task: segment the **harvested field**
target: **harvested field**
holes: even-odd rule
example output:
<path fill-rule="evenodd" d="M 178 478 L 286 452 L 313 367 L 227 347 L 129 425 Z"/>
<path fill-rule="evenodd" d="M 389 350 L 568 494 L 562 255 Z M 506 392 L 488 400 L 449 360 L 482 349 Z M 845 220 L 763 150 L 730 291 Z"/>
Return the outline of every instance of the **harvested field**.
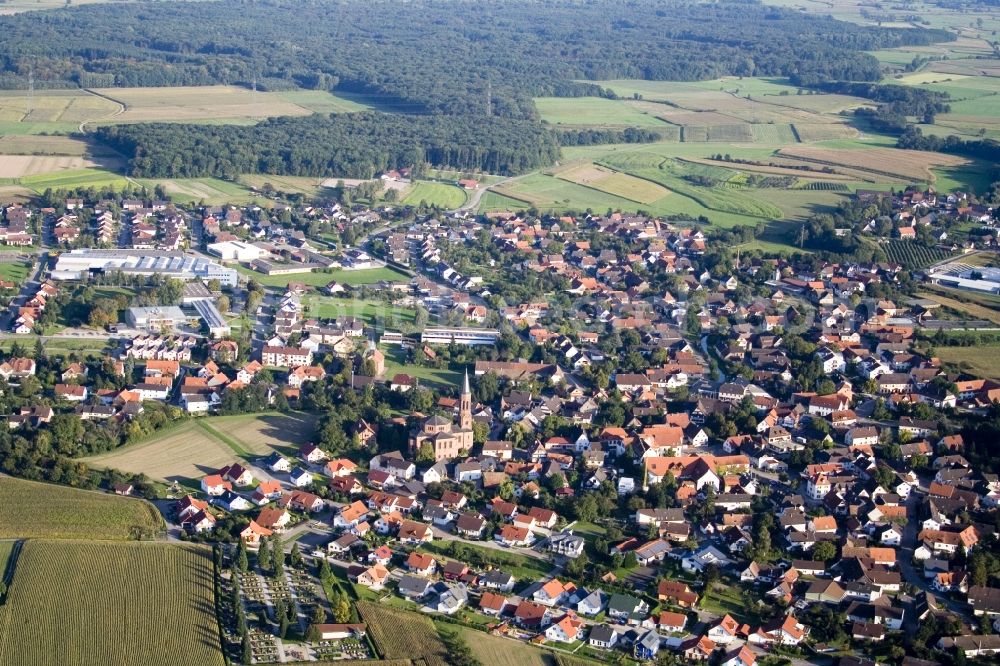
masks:
<path fill-rule="evenodd" d="M 464 627 L 455 626 L 454 630 L 459 630 L 475 657 L 485 666 L 556 666 L 556 660 L 552 654 L 541 649 L 532 646 L 522 641 L 495 636 Z"/>
<path fill-rule="evenodd" d="M 26 91 L 0 91 L 0 121 L 26 123 L 56 123 L 77 125 L 82 122 L 107 117 L 115 113 L 120 108 L 115 103 L 81 90 L 43 90 L 34 92 L 30 100 Z"/>
<path fill-rule="evenodd" d="M 208 431 L 199 426 L 198 421 L 189 421 L 177 428 L 155 436 L 151 440 L 124 447 L 118 450 L 83 460 L 89 465 L 100 468 L 113 468 L 129 473 L 144 473 L 152 478 L 168 482 L 191 483 L 200 478 L 238 460 L 238 453 Z"/>
<path fill-rule="evenodd" d="M 240 87 L 219 86 L 144 88 L 113 88 L 97 89 L 96 92 L 125 106 L 125 111 L 113 118 L 113 123 L 152 122 L 176 122 L 234 120 L 252 120 L 275 116 L 303 116 L 312 113 L 308 108 L 287 100 L 279 93 L 255 92 Z"/>
<path fill-rule="evenodd" d="M 752 140 L 759 143 L 774 144 L 793 144 L 799 141 L 791 125 L 786 123 L 768 123 L 766 124 L 755 124 L 750 126 L 752 133 Z"/>
<path fill-rule="evenodd" d="M 609 169 L 592 164 L 588 164 L 571 168 L 554 174 L 559 178 L 641 203 L 651 203 L 669 194 L 669 190 L 655 183 Z"/>
<path fill-rule="evenodd" d="M 28 664 L 35 666 L 84 666 L 92 664 L 115 664 L 121 666 L 152 666 L 178 663 L 178 655 L 183 655 L 182 663 L 223 665 L 215 614 L 211 551 L 205 546 L 140 543 L 65 542 L 30 540 L 25 543 L 18 558 L 6 605 L 0 608 L 0 666 Z"/>
<path fill-rule="evenodd" d="M 241 415 L 216 417 L 205 420 L 205 424 L 213 430 L 235 440 L 246 450 L 257 455 L 268 455 L 277 447 L 284 448 L 287 453 L 290 448 L 298 449 L 298 447 L 311 441 L 315 433 L 317 415 L 301 412 L 286 414 L 268 414 L 256 416 Z"/>
<path fill-rule="evenodd" d="M 859 133 L 856 129 L 845 124 L 827 123 L 794 123 L 793 127 L 800 140 L 804 142 L 820 141 L 853 138 L 857 137 Z"/>
<path fill-rule="evenodd" d="M 254 196 L 248 189 L 238 184 L 216 178 L 200 178 L 156 179 L 136 179 L 151 190 L 158 185 L 162 186 L 171 199 L 179 202 L 216 204 L 243 202 L 251 200 Z"/>
<path fill-rule="evenodd" d="M 734 125 L 739 120 L 733 117 L 712 111 L 700 111 L 702 112 L 676 113 L 672 113 L 663 117 L 671 123 L 684 126 L 688 125 L 706 126 L 713 125 Z"/>
<path fill-rule="evenodd" d="M 1000 311 L 975 302 L 966 302 L 951 297 L 948 289 L 925 284 L 927 291 L 918 293 L 917 297 L 935 301 L 949 309 L 967 316 L 971 319 L 991 321 L 1000 325 Z"/>
<path fill-rule="evenodd" d="M 968 161 L 963 158 L 932 152 L 887 148 L 853 149 L 830 149 L 806 146 L 793 146 L 780 149 L 778 154 L 800 160 L 837 167 L 842 166 L 878 174 L 898 177 L 905 180 L 934 182 L 931 166 L 952 166 L 962 164 Z"/>
<path fill-rule="evenodd" d="M 108 539 L 113 540 L 133 539 L 139 530 L 147 533 L 159 531 L 164 524 L 156 508 L 143 500 L 119 497 L 102 493 L 7 477 L 0 479 L 0 538 Z"/>
<path fill-rule="evenodd" d="M 0 178 L 15 178 L 90 168 L 98 168 L 115 169 L 123 167 L 122 159 L 106 158 L 95 159 L 81 156 L 47 155 L 20 155 L 0 154 Z"/>
<path fill-rule="evenodd" d="M 110 153 L 109 149 L 89 142 L 64 136 L 40 136 L 7 135 L 0 137 L 0 154 L 7 155 L 51 155 L 84 156 L 90 154 L 103 154 Z"/>

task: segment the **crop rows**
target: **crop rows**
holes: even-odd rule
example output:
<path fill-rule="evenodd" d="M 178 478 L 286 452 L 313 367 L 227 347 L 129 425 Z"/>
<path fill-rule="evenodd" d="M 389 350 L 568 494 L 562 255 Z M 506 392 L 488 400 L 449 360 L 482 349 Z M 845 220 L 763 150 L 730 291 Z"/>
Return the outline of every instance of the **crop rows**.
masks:
<path fill-rule="evenodd" d="M 812 182 L 808 182 L 797 189 L 806 190 L 831 191 L 837 192 L 844 191 L 848 191 L 848 187 L 844 184 L 840 183 L 825 181 L 816 181 Z"/>
<path fill-rule="evenodd" d="M 6 605 L 0 609 L 0 666 L 31 664 L 35 666 L 84 666 L 92 664 L 115 664 L 121 666 L 149 666 L 177 663 L 196 663 L 208 666 L 223 664 L 214 614 L 211 557 L 203 547 L 140 543 L 77 542 L 28 540 L 20 553 L 10 587 Z"/>
<path fill-rule="evenodd" d="M 357 608 L 368 628 L 369 634 L 374 641 L 384 659 L 422 659 L 428 664 L 447 663 L 447 650 L 430 619 L 420 615 L 367 602 L 357 602 Z"/>
<path fill-rule="evenodd" d="M 892 240 L 885 244 L 884 248 L 888 259 L 903 266 L 908 269 L 919 269 L 947 258 L 952 254 L 948 251 L 940 248 L 923 246 L 912 241 Z"/>

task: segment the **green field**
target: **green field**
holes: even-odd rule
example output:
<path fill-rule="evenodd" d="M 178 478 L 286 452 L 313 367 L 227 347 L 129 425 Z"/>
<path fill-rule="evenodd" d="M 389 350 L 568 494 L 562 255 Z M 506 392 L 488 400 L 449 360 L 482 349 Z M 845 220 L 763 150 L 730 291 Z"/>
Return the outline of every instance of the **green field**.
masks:
<path fill-rule="evenodd" d="M 385 377 L 392 378 L 395 374 L 402 373 L 418 379 L 421 385 L 437 388 L 451 389 L 459 386 L 462 379 L 462 373 L 458 370 L 454 370 L 448 367 L 438 368 L 420 366 L 407 362 L 406 351 L 397 346 L 384 346 L 380 347 L 385 357 Z"/>
<path fill-rule="evenodd" d="M 113 539 L 127 540 L 135 537 L 138 530 L 150 534 L 163 529 L 163 519 L 153 505 L 141 500 L 118 497 L 95 491 L 89 491 L 7 477 L 0 477 L 0 538 Z"/>
<path fill-rule="evenodd" d="M 119 174 L 101 169 L 87 168 L 52 173 L 27 176 L 18 179 L 18 183 L 38 193 L 42 193 L 47 189 L 71 189 L 92 187 L 97 188 L 109 187 L 114 188 L 122 188 L 128 185 L 127 179 Z"/>
<path fill-rule="evenodd" d="M 19 556 L 5 606 L 0 607 L 0 666 L 85 666 L 91 664 L 115 664 L 119 666 L 144 666 L 177 663 L 178 655 L 184 655 L 180 663 L 223 665 L 215 614 L 211 552 L 205 546 L 140 543 L 79 542 L 28 540 Z"/>
<path fill-rule="evenodd" d="M 465 204 L 467 200 L 467 193 L 461 188 L 454 185 L 443 183 L 418 181 L 409 188 L 400 203 L 414 206 L 424 204 L 445 209 L 452 209 L 457 208 Z"/>
<path fill-rule="evenodd" d="M 219 205 L 227 203 L 245 203 L 258 199 L 246 186 L 216 178 L 192 178 L 190 179 L 136 179 L 136 182 L 152 190 L 158 186 L 162 186 L 170 199 L 179 203 L 197 204 L 203 202 L 209 205 Z"/>
<path fill-rule="evenodd" d="M 323 296 L 310 294 L 305 296 L 302 301 L 308 317 L 316 317 L 324 319 L 334 319 L 346 316 L 356 317 L 372 327 L 378 325 L 385 328 L 396 328 L 400 326 L 413 324 L 415 316 L 415 310 L 411 308 L 396 306 L 381 301 Z"/>
<path fill-rule="evenodd" d="M 591 126 L 620 126 L 661 127 L 665 125 L 664 121 L 649 113 L 635 108 L 623 101 L 594 97 L 559 98 L 555 97 L 541 97 L 534 100 L 543 121 L 556 125 Z"/>
<path fill-rule="evenodd" d="M 1000 349 L 992 348 L 985 348 L 981 346 L 961 347 L 953 347 L 935 346 L 935 354 L 943 363 L 953 365 L 963 371 L 971 373 L 978 377 L 1000 380 Z"/>
<path fill-rule="evenodd" d="M 10 281 L 18 283 L 24 282 L 27 278 L 31 269 L 31 264 L 16 262 L 14 263 L 0 263 L 0 280 Z"/>
<path fill-rule="evenodd" d="M 483 195 L 480 201 L 479 212 L 483 213 L 491 211 L 517 211 L 527 209 L 530 205 L 528 202 L 502 195 L 493 191 L 489 191 Z"/>
<path fill-rule="evenodd" d="M 369 285 L 384 281 L 393 282 L 403 282 L 411 279 L 405 274 L 390 267 L 354 270 L 338 270 L 290 274 L 284 275 L 265 275 L 240 266 L 237 270 L 260 284 L 267 286 L 284 288 L 290 283 L 300 283 L 316 287 L 323 287 L 333 281 L 352 286 Z"/>

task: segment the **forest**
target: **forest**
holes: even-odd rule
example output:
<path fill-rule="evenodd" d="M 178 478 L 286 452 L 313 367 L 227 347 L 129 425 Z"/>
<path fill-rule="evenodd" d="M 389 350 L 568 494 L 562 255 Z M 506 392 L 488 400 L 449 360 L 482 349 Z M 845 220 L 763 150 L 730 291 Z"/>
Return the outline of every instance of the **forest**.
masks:
<path fill-rule="evenodd" d="M 363 113 L 275 118 L 254 126 L 150 124 L 100 127 L 97 138 L 129 157 L 131 175 L 149 177 L 196 177 L 210 175 L 232 179 L 242 172 L 318 176 L 332 173 L 351 178 L 370 178 L 383 171 L 423 163 L 502 174 L 518 174 L 550 163 L 558 157 L 559 146 L 554 133 L 535 122 L 495 117 L 487 123 L 476 117 L 416 116 L 379 113 Z"/>
<path fill-rule="evenodd" d="M 531 96 L 601 94 L 596 86 L 575 81 L 629 78 L 661 80 L 702 80 L 728 75 L 778 75 L 814 80 L 874 81 L 880 78 L 878 61 L 862 51 L 954 39 L 947 31 L 866 27 L 743 0 L 714 4 L 651 0 L 579 2 L 573 0 L 484 2 L 472 0 L 418 0 L 402 3 L 380 0 L 225 0 L 218 2 L 127 4 L 102 4 L 0 17 L 0 88 L 26 88 L 29 67 L 34 69 L 36 85 L 54 87 L 156 86 L 257 83 L 262 88 L 337 89 L 368 93 L 389 107 L 414 112 L 485 115 L 489 105 L 492 115 L 535 118 Z"/>
<path fill-rule="evenodd" d="M 612 79 L 701 80 L 727 76 L 785 76 L 804 81 L 877 81 L 881 75 L 878 61 L 863 51 L 953 39 L 947 31 L 865 27 L 744 0 L 713 4 L 671 0 L 526 1 L 420 0 L 404 3 L 381 0 L 222 0 L 217 2 L 100 4 L 0 17 L 0 88 L 25 88 L 30 70 L 38 87 L 93 87 L 237 84 L 270 90 L 303 88 L 357 94 L 384 113 L 272 120 L 251 128 L 174 124 L 102 129 L 99 136 L 130 157 L 130 175 L 149 177 L 231 177 L 244 172 L 368 177 L 384 169 L 422 163 L 514 175 L 554 161 L 559 144 L 582 145 L 611 141 L 643 142 L 657 138 L 649 131 L 551 133 L 541 128 L 533 96 L 614 95 L 589 81 Z"/>

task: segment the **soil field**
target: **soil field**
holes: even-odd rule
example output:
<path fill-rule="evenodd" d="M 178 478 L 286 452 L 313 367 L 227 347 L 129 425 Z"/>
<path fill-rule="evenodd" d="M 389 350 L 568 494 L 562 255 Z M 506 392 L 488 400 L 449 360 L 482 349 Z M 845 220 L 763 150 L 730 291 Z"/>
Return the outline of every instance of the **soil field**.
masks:
<path fill-rule="evenodd" d="M 641 203 L 651 203 L 668 195 L 669 190 L 657 184 L 592 164 L 588 164 L 571 168 L 554 174 L 559 178 Z"/>
<path fill-rule="evenodd" d="M 18 558 L 6 604 L 0 608 L 0 665 L 65 666 L 86 666 L 92 664 L 115 664 L 119 666 L 165 666 L 179 662 L 212 666 L 224 664 L 214 610 L 211 553 L 205 546 L 141 543 L 64 542 L 31 540 L 25 543 Z"/>
<path fill-rule="evenodd" d="M 142 500 L 119 497 L 102 493 L 7 477 L 1 477 L 0 482 L 0 538 L 113 539 L 133 539 L 136 530 L 157 531 L 164 525 L 160 514 L 152 505 Z"/>
<path fill-rule="evenodd" d="M 959 165 L 967 162 L 964 158 L 924 151 L 903 150 L 891 148 L 878 148 L 851 150 L 830 149 L 807 146 L 784 147 L 779 151 L 779 155 L 821 164 L 840 166 L 896 176 L 904 179 L 933 182 L 934 178 L 930 167 Z"/>

